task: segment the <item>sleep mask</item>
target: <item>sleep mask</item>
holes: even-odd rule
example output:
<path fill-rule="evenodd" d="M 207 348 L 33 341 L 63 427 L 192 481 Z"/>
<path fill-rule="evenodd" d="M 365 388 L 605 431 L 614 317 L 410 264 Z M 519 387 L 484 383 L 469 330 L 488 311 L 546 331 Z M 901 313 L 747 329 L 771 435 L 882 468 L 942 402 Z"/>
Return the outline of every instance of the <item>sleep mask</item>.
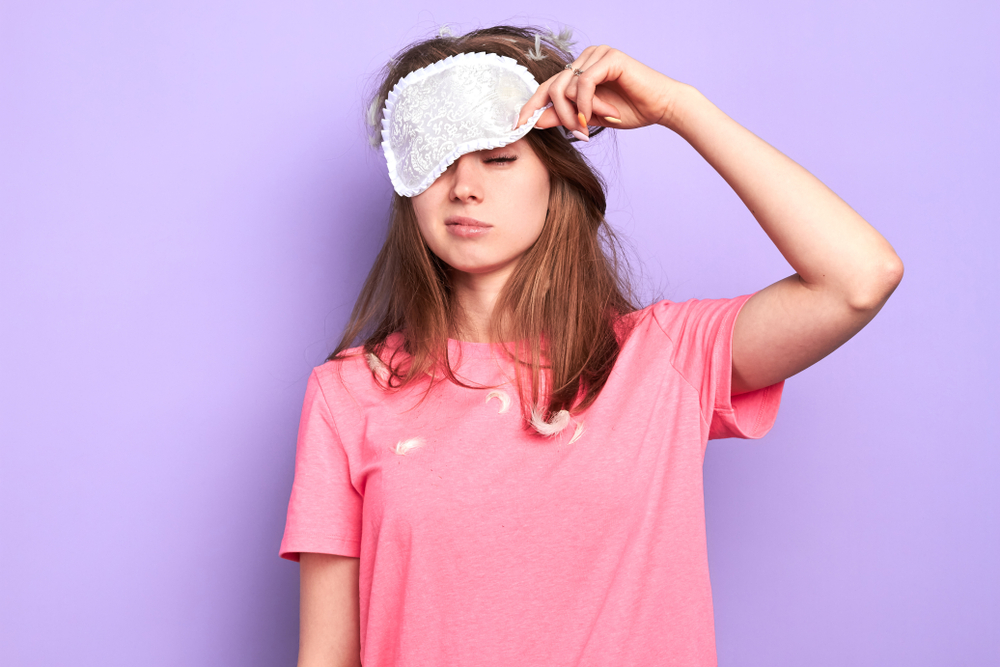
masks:
<path fill-rule="evenodd" d="M 422 193 L 453 163 L 464 154 L 501 147 L 522 139 L 535 125 L 545 108 L 539 109 L 520 127 L 512 129 L 524 104 L 528 101 L 539 85 L 528 70 L 511 58 L 489 53 L 459 53 L 407 74 L 390 90 L 383 111 L 381 145 L 386 158 L 390 179 L 395 190 L 400 196 L 411 197 Z"/>

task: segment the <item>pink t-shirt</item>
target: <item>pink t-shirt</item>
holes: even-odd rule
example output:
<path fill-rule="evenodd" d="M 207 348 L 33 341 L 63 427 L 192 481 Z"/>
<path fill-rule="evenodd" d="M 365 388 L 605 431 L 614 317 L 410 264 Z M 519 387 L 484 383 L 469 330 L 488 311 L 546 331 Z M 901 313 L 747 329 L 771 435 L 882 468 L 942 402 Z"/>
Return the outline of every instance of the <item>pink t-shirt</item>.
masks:
<path fill-rule="evenodd" d="M 461 353 L 460 376 L 491 388 L 469 389 L 444 380 L 425 396 L 425 385 L 391 393 L 378 388 L 362 355 L 318 366 L 309 380 L 300 427 L 294 481 L 280 555 L 295 560 L 302 551 L 359 557 L 361 658 L 364 666 L 582 666 L 716 665 L 712 602 L 707 558 L 702 479 L 703 455 L 708 438 L 760 438 L 770 429 L 779 406 L 782 384 L 731 398 L 731 334 L 744 298 L 658 303 L 634 314 L 636 324 L 599 399 L 562 432 L 547 438 L 525 429 L 509 362 L 497 359 L 490 345 L 452 342 L 451 354 Z"/>

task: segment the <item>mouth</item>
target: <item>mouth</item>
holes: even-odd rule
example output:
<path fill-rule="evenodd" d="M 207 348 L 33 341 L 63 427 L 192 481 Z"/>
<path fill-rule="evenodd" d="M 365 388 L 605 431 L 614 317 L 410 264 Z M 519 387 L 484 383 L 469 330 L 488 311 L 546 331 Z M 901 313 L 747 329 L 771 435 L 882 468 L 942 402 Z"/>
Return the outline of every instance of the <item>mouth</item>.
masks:
<path fill-rule="evenodd" d="M 456 237 L 466 239 L 475 239 L 487 236 L 492 228 L 490 224 L 471 218 L 459 216 L 451 216 L 445 219 L 445 224 L 447 232 Z"/>
<path fill-rule="evenodd" d="M 464 227 L 472 229 L 486 229 L 492 227 L 490 224 L 471 218 L 459 216 L 451 216 L 445 219 L 445 225 L 448 227 Z"/>

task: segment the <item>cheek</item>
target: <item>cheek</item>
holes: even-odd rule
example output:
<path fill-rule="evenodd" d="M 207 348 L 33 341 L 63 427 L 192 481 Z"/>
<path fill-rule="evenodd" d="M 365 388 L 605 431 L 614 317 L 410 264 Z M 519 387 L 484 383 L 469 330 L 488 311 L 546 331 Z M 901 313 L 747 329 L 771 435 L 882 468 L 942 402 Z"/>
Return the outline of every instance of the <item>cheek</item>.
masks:
<path fill-rule="evenodd" d="M 521 213 L 525 219 L 531 221 L 532 234 L 536 237 L 540 234 L 546 218 L 549 202 L 550 189 L 547 174 L 544 174 L 542 178 L 536 179 L 524 184 L 524 188 L 520 190 L 522 198 L 522 209 Z"/>
<path fill-rule="evenodd" d="M 432 232 L 433 228 L 432 221 L 433 217 L 432 213 L 433 207 L 425 196 L 426 192 L 411 199 L 414 215 L 416 219 L 419 233 L 424 240 L 430 244 L 432 241 Z"/>

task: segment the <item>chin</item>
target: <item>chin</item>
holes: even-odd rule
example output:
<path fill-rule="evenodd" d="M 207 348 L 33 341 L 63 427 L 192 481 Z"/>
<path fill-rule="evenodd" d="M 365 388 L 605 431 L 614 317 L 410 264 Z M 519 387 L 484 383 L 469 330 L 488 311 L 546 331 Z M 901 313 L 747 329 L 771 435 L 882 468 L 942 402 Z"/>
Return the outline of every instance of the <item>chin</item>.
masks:
<path fill-rule="evenodd" d="M 448 265 L 455 271 L 462 273 L 473 275 L 482 275 L 491 273 L 497 270 L 500 267 L 493 266 L 471 265 Z"/>
<path fill-rule="evenodd" d="M 502 269 L 509 263 L 507 262 L 464 261 L 451 262 L 444 260 L 452 270 L 463 273 L 473 275 L 483 275 L 492 273 Z"/>

